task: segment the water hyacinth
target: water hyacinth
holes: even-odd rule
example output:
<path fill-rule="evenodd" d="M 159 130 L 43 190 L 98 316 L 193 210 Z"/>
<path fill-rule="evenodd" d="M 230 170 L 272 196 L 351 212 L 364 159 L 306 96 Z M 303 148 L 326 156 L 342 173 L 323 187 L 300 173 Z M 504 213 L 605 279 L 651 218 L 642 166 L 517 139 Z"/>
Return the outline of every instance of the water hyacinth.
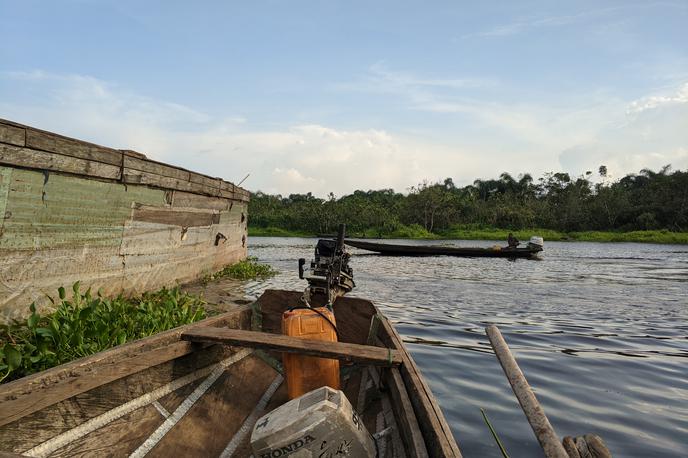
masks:
<path fill-rule="evenodd" d="M 69 300 L 64 288 L 58 288 L 59 300 L 52 300 L 56 308 L 54 312 L 46 315 L 38 314 L 34 303 L 29 308 L 31 313 L 26 320 L 0 326 L 0 381 L 9 381 L 37 372 L 141 338 L 182 325 L 192 323 L 206 317 L 203 299 L 181 292 L 178 287 L 145 294 L 137 298 L 127 298 L 120 296 L 113 299 L 105 298 L 99 291 L 94 297 L 90 288 L 82 293 L 78 282 L 73 285 L 73 295 Z"/>
<path fill-rule="evenodd" d="M 226 277 L 241 280 L 265 279 L 276 275 L 277 271 L 269 265 L 259 263 L 257 257 L 248 257 L 248 258 L 231 265 L 226 266 L 221 270 L 203 278 L 203 283 L 207 283 L 212 280 Z"/>

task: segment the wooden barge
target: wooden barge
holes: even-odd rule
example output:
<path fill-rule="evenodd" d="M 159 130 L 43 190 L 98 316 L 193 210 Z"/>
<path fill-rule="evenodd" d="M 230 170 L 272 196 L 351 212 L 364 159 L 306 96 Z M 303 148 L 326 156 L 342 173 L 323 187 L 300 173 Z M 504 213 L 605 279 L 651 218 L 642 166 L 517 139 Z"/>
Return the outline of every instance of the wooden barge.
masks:
<path fill-rule="evenodd" d="M 246 257 L 248 191 L 226 181 L 151 160 L 141 153 L 104 147 L 0 119 L 0 322 L 28 315 L 28 304 L 48 305 L 47 295 L 55 295 L 58 287 L 81 281 L 83 286 L 102 290 L 106 295 L 135 294 L 193 280 Z"/>
<path fill-rule="evenodd" d="M 370 301 L 343 296 L 335 301 L 334 308 L 341 341 L 326 343 L 279 335 L 282 313 L 288 308 L 301 303 L 302 292 L 268 290 L 253 304 L 241 306 L 230 312 L 134 342 L 33 375 L 0 386 L 0 444 L 3 452 L 28 456 L 227 456 L 247 457 L 251 455 L 249 437 L 254 424 L 261 415 L 286 402 L 286 390 L 280 372 L 280 351 L 340 359 L 342 366 L 342 389 L 371 433 L 383 433 L 378 445 L 379 457 L 461 457 L 459 448 L 437 402 L 395 329 Z"/>

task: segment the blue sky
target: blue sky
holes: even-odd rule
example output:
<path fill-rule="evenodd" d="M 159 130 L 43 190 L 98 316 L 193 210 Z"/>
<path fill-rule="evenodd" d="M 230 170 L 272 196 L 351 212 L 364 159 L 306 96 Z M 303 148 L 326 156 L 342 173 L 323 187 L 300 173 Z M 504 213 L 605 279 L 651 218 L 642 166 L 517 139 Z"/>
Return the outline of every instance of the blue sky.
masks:
<path fill-rule="evenodd" d="M 249 172 L 248 189 L 283 193 L 304 192 L 345 194 L 357 189 L 394 188 L 400 192 L 421 181 L 451 177 L 460 184 L 508 173 L 564 171 L 577 175 L 605 163 L 614 177 L 671 163 L 675 169 L 688 169 L 688 1 L 563 2 L 322 2 L 32 1 L 0 1 L 0 117 L 114 147 L 135 149 L 153 158 L 237 182 Z"/>

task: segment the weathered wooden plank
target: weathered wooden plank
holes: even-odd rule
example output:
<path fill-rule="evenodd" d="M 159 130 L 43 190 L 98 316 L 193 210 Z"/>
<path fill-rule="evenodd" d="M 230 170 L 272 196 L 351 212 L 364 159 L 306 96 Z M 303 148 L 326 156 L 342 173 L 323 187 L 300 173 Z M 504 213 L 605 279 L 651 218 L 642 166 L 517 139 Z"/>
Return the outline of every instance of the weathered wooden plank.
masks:
<path fill-rule="evenodd" d="M 220 214 L 215 212 L 174 210 L 162 207 L 135 206 L 132 215 L 132 220 L 146 222 L 173 225 L 183 227 L 191 227 L 210 226 L 213 224 L 219 224 L 220 220 Z"/>
<path fill-rule="evenodd" d="M 37 306 L 50 305 L 46 295 L 57 296 L 57 287 L 68 286 L 80 280 L 84 290 L 92 286 L 94 291 L 103 287 L 105 294 L 116 295 L 123 291 L 124 266 L 118 250 L 122 243 L 122 234 L 125 221 L 130 218 L 132 202 L 141 202 L 147 205 L 164 205 L 164 191 L 143 186 L 125 186 L 119 183 L 76 176 L 7 167 L 0 167 L 0 208 L 2 232 L 0 236 L 0 279 L 0 319 L 19 318 L 28 314 L 28 305 L 35 301 Z M 212 243 L 211 233 L 207 235 L 208 243 Z"/>
<path fill-rule="evenodd" d="M 213 188 L 200 184 L 169 177 L 129 168 L 124 168 L 123 181 L 126 183 L 141 184 L 163 188 L 184 191 L 212 196 L 217 196 L 219 192 L 218 188 Z"/>
<path fill-rule="evenodd" d="M 263 412 L 265 413 L 270 412 L 289 401 L 287 393 L 287 387 L 286 383 L 282 383 L 271 398 Z M 237 447 L 232 457 L 251 457 L 253 451 L 250 442 L 250 434 L 246 434 Z M 249 429 L 248 433 L 253 429 Z M 248 426 L 255 426 L 253 424 Z"/>
<path fill-rule="evenodd" d="M 172 206 L 176 208 L 183 208 L 187 207 L 189 208 L 204 209 L 220 211 L 229 211 L 230 200 L 225 198 L 205 196 L 181 191 L 174 191 Z"/>
<path fill-rule="evenodd" d="M 98 363 L 97 374 L 93 377 L 87 377 L 95 364 L 91 363 L 84 367 L 79 366 L 81 360 L 63 365 L 60 374 L 53 375 L 52 379 L 46 380 L 47 386 L 34 379 L 29 380 L 14 387 L 14 383 L 23 382 L 23 378 L 8 384 L 0 392 L 3 408 L 2 416 L 0 416 L 0 426 L 79 393 L 103 384 L 148 368 L 153 365 L 183 356 L 193 351 L 194 347 L 185 342 L 174 341 L 172 336 L 167 336 L 164 346 L 152 349 L 148 349 L 145 353 L 137 351 L 130 352 L 125 355 L 119 354 L 113 356 L 108 354 L 111 350 L 98 355 L 101 359 Z M 40 373 L 42 380 L 47 378 L 45 374 Z"/>
<path fill-rule="evenodd" d="M 233 202 L 216 196 L 223 182 L 207 177 L 195 181 L 211 180 L 213 188 L 199 183 L 127 168 L 131 179 L 119 181 L 122 165 L 100 162 L 108 159 L 98 155 L 104 151 L 127 157 L 127 163 L 153 164 L 138 153 L 118 151 L 44 132 L 9 121 L 0 120 L 6 141 L 23 144 L 17 133 L 32 130 L 32 141 L 41 148 L 55 149 L 61 152 L 52 152 L 0 142 L 0 249 L 3 253 L 0 260 L 0 322 L 27 315 L 27 305 L 36 300 L 39 307 L 49 305 L 44 294 L 55 294 L 55 288 L 81 280 L 84 286 L 102 287 L 110 294 L 135 293 L 194 279 L 212 269 L 237 260 L 247 254 L 242 242 L 246 227 L 224 221 L 216 212 L 226 212 Z M 128 223 L 143 223 L 158 227 L 154 232 L 136 234 L 136 240 L 122 241 Z M 187 213 L 141 212 L 133 209 L 132 203 L 169 208 L 177 191 L 181 196 L 173 210 Z M 150 247 L 156 253 L 151 257 L 135 255 L 144 239 L 154 240 L 157 234 L 166 238 Z M 191 178 L 191 172 L 162 164 L 162 169 Z M 212 227 L 214 231 L 196 232 L 190 227 Z M 199 222 L 193 214 L 196 209 L 205 214 Z M 119 253 L 112 248 L 126 247 L 132 250 Z M 180 225 L 171 226 L 148 221 L 172 222 Z M 219 244 L 214 243 L 219 232 L 224 236 Z M 132 221 L 132 213 L 139 217 L 146 221 Z M 85 159 L 79 155 L 100 160 Z M 177 232 L 166 229 L 179 228 Z"/>
<path fill-rule="evenodd" d="M 205 186 L 219 190 L 221 185 L 222 180 L 218 178 L 212 178 L 198 173 L 190 172 L 190 181 L 192 182 L 201 184 Z"/>
<path fill-rule="evenodd" d="M 182 333 L 182 339 L 197 342 L 210 342 L 283 352 L 296 353 L 325 358 L 339 359 L 344 361 L 383 366 L 393 366 L 401 363 L 401 355 L 398 351 L 389 349 L 364 345 L 338 342 L 327 342 L 261 332 L 232 329 L 208 328 L 194 328 Z"/>
<path fill-rule="evenodd" d="M 6 215 L 6 209 L 10 188 L 10 186 L 14 169 L 10 167 L 6 167 L 0 166 L 0 235 L 3 231 L 3 227 Z"/>
<path fill-rule="evenodd" d="M 220 197 L 233 200 L 240 200 L 240 195 L 234 192 L 230 191 L 223 190 L 219 190 L 218 195 Z"/>
<path fill-rule="evenodd" d="M 425 458 L 429 456 L 423 436 L 408 393 L 400 374 L 398 368 L 392 368 L 385 372 L 385 379 L 392 401 L 392 406 L 397 424 L 400 428 L 401 436 L 405 446 L 407 454 L 410 458 Z"/>
<path fill-rule="evenodd" d="M 184 181 L 190 181 L 190 177 L 191 173 L 185 170 L 174 167 L 161 163 L 145 159 L 141 159 L 124 154 L 124 168 L 133 169 L 167 177 L 175 178 Z"/>
<path fill-rule="evenodd" d="M 195 257 L 205 252 L 204 248 L 211 246 L 215 228 L 202 226 L 196 227 L 189 227 L 173 226 L 156 223 L 133 221 L 126 222 L 119 254 L 123 256 L 131 255 L 136 256 L 163 255 L 167 254 L 171 263 L 180 256 L 188 256 L 192 253 Z M 207 257 L 212 255 L 206 252 Z M 163 261 L 156 258 L 155 261 Z"/>
<path fill-rule="evenodd" d="M 249 197 L 248 193 L 245 193 L 238 191 L 239 187 L 236 192 L 221 190 L 218 192 L 218 196 L 225 198 L 234 200 L 238 201 L 249 202 Z"/>
<path fill-rule="evenodd" d="M 174 254 L 174 258 L 165 254 L 141 256 L 125 256 L 125 273 L 130 291 L 136 293 L 160 288 L 162 286 L 170 283 L 170 278 L 177 278 L 180 283 L 196 280 L 203 271 L 207 273 L 217 271 L 225 265 L 237 262 L 246 257 L 246 248 L 230 248 L 223 250 L 219 247 L 212 247 L 218 250 L 217 256 L 212 256 L 207 253 L 195 253 L 191 250 L 185 250 Z"/>
<path fill-rule="evenodd" d="M 0 143 L 6 143 L 17 146 L 25 146 L 26 134 L 25 129 L 0 122 Z"/>
<path fill-rule="evenodd" d="M 20 454 L 3 451 L 0 451 L 0 458 L 21 458 L 26 456 L 27 455 L 22 455 Z"/>
<path fill-rule="evenodd" d="M 251 309 L 247 306 L 241 306 L 235 311 L 204 320 L 200 322 L 161 333 L 151 337 L 119 346 L 109 350 L 53 368 L 0 386 L 0 402 L 3 408 L 0 414 L 0 426 L 73 396 L 164 362 L 186 355 L 200 348 L 192 343 L 179 340 L 182 333 L 195 327 L 216 326 L 236 326 L 246 320 Z"/>
<path fill-rule="evenodd" d="M 155 408 L 149 404 L 116 420 L 104 427 L 96 430 L 85 437 L 51 453 L 50 457 L 79 457 L 108 456 L 127 456 L 165 420 Z"/>
<path fill-rule="evenodd" d="M 175 395 L 180 391 L 187 391 L 187 385 L 196 385 L 216 370 L 218 363 L 246 352 L 232 351 L 220 345 L 215 345 L 106 384 L 84 393 L 77 395 L 22 418 L 0 428 L 0 443 L 8 450 L 21 451 L 39 447 L 43 454 L 49 454 L 76 441 L 88 440 L 88 436 L 118 418 L 164 397 Z"/>
<path fill-rule="evenodd" d="M 123 153 L 126 156 L 128 156 L 140 159 L 147 159 L 147 158 L 146 154 L 138 152 L 133 150 L 125 149 L 120 149 L 119 151 Z"/>
<path fill-rule="evenodd" d="M 386 317 L 382 317 L 379 336 L 385 345 L 390 345 L 401 351 L 403 360 L 399 370 L 409 395 L 424 438 L 428 452 L 431 457 L 455 457 L 460 458 L 462 455 L 451 430 L 435 398 L 412 358 L 406 351 L 401 338 L 397 332 Z"/>
<path fill-rule="evenodd" d="M 102 178 L 116 179 L 120 179 L 120 167 L 96 161 L 82 159 L 70 156 L 42 151 L 0 143 L 0 164 L 5 164 L 30 168 L 71 173 Z"/>
<path fill-rule="evenodd" d="M 246 204 L 242 202 L 238 202 L 234 201 L 229 211 L 221 212 L 220 220 L 222 224 L 227 224 L 235 226 L 237 228 L 241 228 L 242 223 L 246 220 Z M 244 221 L 242 221 L 242 213 L 244 216 Z"/>
<path fill-rule="evenodd" d="M 98 246 L 118 246 L 121 242 L 122 227 L 131 214 L 132 202 L 139 202 L 145 205 L 164 205 L 164 191 L 142 187 L 131 187 L 127 189 L 122 184 L 73 176 L 29 170 L 14 169 L 6 207 L 7 214 L 3 213 L 5 229 L 0 240 L 0 248 L 11 249 L 55 249 L 63 247 L 77 247 L 82 255 L 84 246 L 91 248 Z"/>
<path fill-rule="evenodd" d="M 156 457 L 183 456 L 220 456 L 223 451 L 273 380 L 276 372 L 256 356 L 249 356 L 229 368 L 171 429 L 150 452 L 147 456 Z"/>
<path fill-rule="evenodd" d="M 96 161 L 121 167 L 122 163 L 122 153 L 117 150 L 47 132 L 31 128 L 26 128 L 26 146 L 35 149 L 66 155 L 91 161 Z"/>
<path fill-rule="evenodd" d="M 205 376 L 159 399 L 158 400 L 160 406 L 168 412 L 171 413 L 182 404 L 185 399 L 202 383 L 205 378 Z"/>
<path fill-rule="evenodd" d="M 123 266 L 120 258 L 117 254 L 117 247 L 103 247 L 90 248 L 79 253 L 72 249 L 53 249 L 39 255 L 30 250 L 8 250 L 1 247 L 0 266 L 0 305 L 0 318 L 9 321 L 30 315 L 29 304 L 35 303 L 39 313 L 55 310 L 48 297 L 58 298 L 58 287 L 68 287 L 77 281 L 81 282 L 82 292 L 91 287 L 93 292 L 102 289 L 104 294 L 114 296 L 122 291 Z"/>

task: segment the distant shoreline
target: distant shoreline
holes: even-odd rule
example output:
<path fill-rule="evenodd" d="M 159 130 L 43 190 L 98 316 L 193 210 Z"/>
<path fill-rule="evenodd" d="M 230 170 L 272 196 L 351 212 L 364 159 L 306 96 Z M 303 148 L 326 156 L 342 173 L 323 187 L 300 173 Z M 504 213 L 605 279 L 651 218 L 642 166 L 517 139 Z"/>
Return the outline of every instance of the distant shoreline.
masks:
<path fill-rule="evenodd" d="M 620 243 L 625 242 L 667 244 L 688 244 L 688 232 L 673 232 L 666 230 L 653 230 L 624 232 L 590 231 L 565 233 L 548 229 L 534 229 L 510 231 L 506 229 L 495 229 L 455 229 L 437 234 L 432 233 L 414 234 L 407 231 L 398 231 L 379 235 L 372 231 L 358 232 L 354 231 L 348 235 L 354 238 L 428 240 L 445 240 L 449 239 L 464 240 L 506 240 L 509 232 L 513 232 L 516 237 L 524 242 L 534 235 L 542 236 L 546 241 L 567 241 Z M 255 237 L 317 237 L 318 234 L 272 227 L 264 228 L 248 227 L 248 235 Z"/>

